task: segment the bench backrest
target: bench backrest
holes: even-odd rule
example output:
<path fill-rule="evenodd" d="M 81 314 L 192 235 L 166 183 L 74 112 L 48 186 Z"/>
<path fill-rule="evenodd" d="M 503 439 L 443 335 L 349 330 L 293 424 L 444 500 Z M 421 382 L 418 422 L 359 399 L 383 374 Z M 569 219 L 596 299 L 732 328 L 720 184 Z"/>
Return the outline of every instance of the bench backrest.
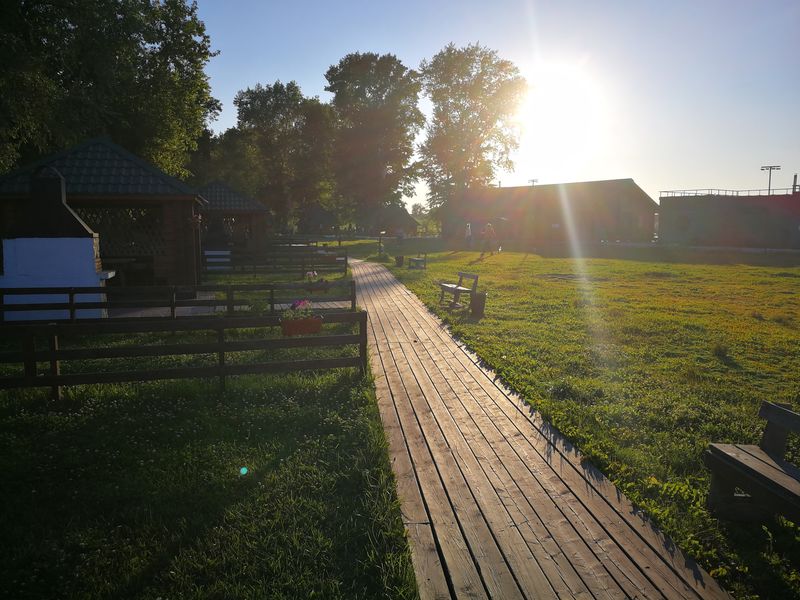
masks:
<path fill-rule="evenodd" d="M 464 272 L 458 272 L 459 279 L 457 285 L 460 287 L 465 287 L 463 283 L 465 279 L 470 279 L 474 281 L 471 286 L 471 290 L 473 293 L 477 290 L 478 278 L 478 274 L 472 274 Z"/>
<path fill-rule="evenodd" d="M 790 406 L 786 404 L 779 404 L 763 401 L 758 415 L 768 421 L 760 445 L 761 449 L 771 455 L 782 458 L 785 453 L 787 437 L 790 432 L 800 433 L 800 414 L 792 411 Z"/>

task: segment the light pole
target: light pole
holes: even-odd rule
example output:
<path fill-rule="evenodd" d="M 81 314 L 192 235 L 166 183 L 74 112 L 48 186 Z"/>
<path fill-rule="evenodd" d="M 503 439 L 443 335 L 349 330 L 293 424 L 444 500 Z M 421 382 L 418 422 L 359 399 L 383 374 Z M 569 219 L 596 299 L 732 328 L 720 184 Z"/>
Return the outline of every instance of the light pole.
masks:
<path fill-rule="evenodd" d="M 766 166 L 761 166 L 761 170 L 765 172 L 765 170 L 769 172 L 768 183 L 768 196 L 771 192 L 771 175 L 773 170 L 780 170 L 782 166 L 774 165 L 768 165 Z"/>
<path fill-rule="evenodd" d="M 379 257 L 382 257 L 384 253 L 383 248 L 382 238 L 385 234 L 386 236 L 386 231 L 380 231 L 379 233 L 378 248 L 378 253 Z"/>

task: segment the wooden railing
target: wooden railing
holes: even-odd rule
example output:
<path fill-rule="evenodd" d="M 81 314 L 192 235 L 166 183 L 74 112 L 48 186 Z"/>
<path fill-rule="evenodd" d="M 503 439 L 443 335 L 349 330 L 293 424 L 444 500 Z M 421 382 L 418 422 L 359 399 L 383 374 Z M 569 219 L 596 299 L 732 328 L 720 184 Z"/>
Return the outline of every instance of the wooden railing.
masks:
<path fill-rule="evenodd" d="M 356 367 L 364 373 L 367 367 L 367 312 L 326 313 L 323 318 L 325 324 L 345 323 L 358 324 L 358 332 L 353 334 L 319 335 L 291 338 L 247 339 L 226 339 L 226 332 L 243 329 L 275 327 L 280 325 L 280 318 L 276 316 L 207 319 L 145 320 L 120 322 L 104 321 L 89 323 L 61 323 L 6 325 L 0 329 L 5 345 L 16 345 L 17 349 L 0 353 L 0 364 L 21 366 L 22 374 L 0 376 L 0 389 L 51 387 L 54 398 L 61 398 L 61 387 L 71 385 L 196 378 L 219 377 L 223 386 L 227 376 L 236 375 Z M 216 355 L 216 365 L 163 368 L 146 368 L 129 370 L 62 373 L 62 361 L 78 362 L 102 359 L 129 359 L 143 357 L 170 357 L 201 354 Z M 171 343 L 156 345 L 134 345 L 118 347 L 62 348 L 64 340 L 106 334 L 186 333 L 211 331 L 216 334 L 216 341 L 199 343 Z M 344 348 L 358 345 L 358 355 L 302 360 L 277 360 L 265 362 L 230 364 L 228 354 L 232 352 L 327 347 Z M 46 373 L 39 373 L 39 363 L 47 363 Z M 36 348 L 37 341 L 43 346 L 46 340 L 46 348 Z"/>
<path fill-rule="evenodd" d="M 321 273 L 339 272 L 346 273 L 348 266 L 348 258 L 347 249 L 327 250 L 308 247 L 280 247 L 271 251 L 254 253 L 208 251 L 203 253 L 203 272 L 206 276 L 218 273 L 296 273 L 299 277 L 303 277 L 310 271 Z"/>
<path fill-rule="evenodd" d="M 310 299 L 314 302 L 349 302 L 351 311 L 356 311 L 356 288 L 353 280 L 326 282 L 286 283 L 228 285 L 115 287 L 0 288 L 0 321 L 6 320 L 6 313 L 30 312 L 34 314 L 38 311 L 64 311 L 63 315 L 56 318 L 47 317 L 47 321 L 74 320 L 84 320 L 78 313 L 85 310 L 133 309 L 162 308 L 169 311 L 169 318 L 182 318 L 177 309 L 191 307 L 207 307 L 211 309 L 209 315 L 221 315 L 217 308 L 224 307 L 224 314 L 231 317 L 240 314 L 252 316 L 252 312 L 240 309 L 251 308 L 256 304 L 263 303 L 265 312 L 274 315 L 285 306 L 302 297 Z M 37 301 L 15 303 L 13 296 L 38 296 Z M 224 297 L 204 298 L 196 297 L 201 291 Z M 105 299 L 101 300 L 87 300 L 85 296 L 99 296 Z M 53 301 L 39 301 L 50 296 Z M 263 298 L 252 298 L 261 294 Z"/>

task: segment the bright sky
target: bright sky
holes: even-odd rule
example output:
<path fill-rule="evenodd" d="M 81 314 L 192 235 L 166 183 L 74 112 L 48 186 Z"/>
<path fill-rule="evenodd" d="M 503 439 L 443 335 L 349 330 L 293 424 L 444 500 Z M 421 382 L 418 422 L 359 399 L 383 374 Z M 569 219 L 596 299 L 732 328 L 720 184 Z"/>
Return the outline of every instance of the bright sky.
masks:
<path fill-rule="evenodd" d="M 351 51 L 393 53 L 411 69 L 453 41 L 458 47 L 477 41 L 515 63 L 528 80 L 532 91 L 520 115 L 524 130 L 514 172 L 499 175 L 502 186 L 525 185 L 534 177 L 540 184 L 631 177 L 657 201 L 660 190 L 699 188 L 751 189 L 767 187 L 767 172 L 760 172 L 760 165 L 781 165 L 783 170 L 773 172 L 772 187 L 790 187 L 793 173 L 800 172 L 800 0 L 611 1 L 455 0 L 353 1 L 199 0 L 200 16 L 205 21 L 214 49 L 221 51 L 208 68 L 214 94 L 223 104 L 223 113 L 214 126 L 216 132 L 235 125 L 236 113 L 232 101 L 236 91 L 260 83 L 296 80 L 305 94 L 327 100 L 324 72 Z M 417 200 L 424 198 L 425 188 L 419 185 Z"/>

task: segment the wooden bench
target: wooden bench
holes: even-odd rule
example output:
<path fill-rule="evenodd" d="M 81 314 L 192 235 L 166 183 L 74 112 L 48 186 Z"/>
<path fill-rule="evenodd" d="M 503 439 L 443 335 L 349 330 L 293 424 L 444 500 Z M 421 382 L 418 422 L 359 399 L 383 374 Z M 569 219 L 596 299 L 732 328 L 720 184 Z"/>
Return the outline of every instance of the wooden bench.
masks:
<path fill-rule="evenodd" d="M 707 505 L 721 517 L 733 520 L 764 520 L 775 514 L 781 514 L 795 522 L 800 521 L 800 469 L 784 460 L 788 433 L 800 433 L 800 414 L 791 411 L 787 405 L 763 402 L 758 415 L 768 421 L 760 445 L 726 444 L 710 444 L 702 459 L 713 475 Z"/>
<path fill-rule="evenodd" d="M 410 269 L 426 269 L 427 261 L 427 254 L 422 255 L 424 256 L 412 257 L 407 258 L 409 262 L 408 267 Z"/>
<path fill-rule="evenodd" d="M 471 295 L 477 291 L 478 279 L 478 275 L 462 272 L 458 272 L 458 283 L 450 283 L 440 282 L 439 285 L 441 290 L 440 303 L 444 301 L 444 294 L 448 293 L 453 295 L 453 299 L 450 305 L 453 308 L 461 308 L 459 301 L 461 293 L 468 293 Z M 463 285 L 466 280 L 472 280 L 472 287 L 466 287 Z"/>

